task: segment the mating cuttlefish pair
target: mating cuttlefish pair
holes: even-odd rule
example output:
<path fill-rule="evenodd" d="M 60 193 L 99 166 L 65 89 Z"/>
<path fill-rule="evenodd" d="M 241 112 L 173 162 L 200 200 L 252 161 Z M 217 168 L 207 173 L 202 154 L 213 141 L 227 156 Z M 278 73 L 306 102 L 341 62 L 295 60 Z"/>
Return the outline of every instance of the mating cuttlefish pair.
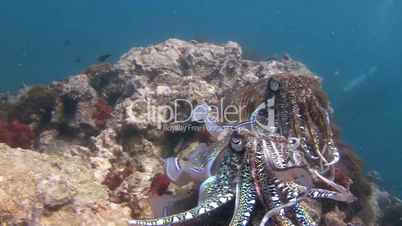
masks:
<path fill-rule="evenodd" d="M 208 114 L 210 107 L 203 103 L 194 109 L 191 119 L 203 123 L 210 134 L 214 137 L 225 136 L 223 148 L 216 148 L 209 151 L 206 160 L 201 164 L 196 163 L 196 159 L 182 164 L 177 157 L 165 159 L 166 174 L 175 183 L 179 185 L 187 183 L 189 179 L 200 183 L 198 205 L 190 210 L 173 215 L 155 219 L 131 220 L 129 225 L 166 225 L 186 222 L 203 216 L 229 203 L 234 203 L 233 217 L 228 225 L 233 226 L 244 226 L 249 224 L 251 218 L 256 211 L 256 207 L 263 208 L 267 212 L 260 222 L 260 226 L 271 225 L 277 225 L 290 226 L 295 225 L 310 226 L 317 225 L 305 203 L 306 199 L 329 199 L 350 203 L 356 200 L 355 196 L 345 187 L 334 182 L 334 167 L 341 158 L 336 144 L 330 119 L 330 106 L 320 87 L 320 81 L 317 77 L 287 74 L 279 74 L 271 77 L 263 82 L 253 86 L 255 93 L 262 92 L 261 101 L 254 104 L 253 111 L 244 122 L 229 125 L 218 122 Z M 259 98 L 251 97 L 254 101 Z"/>

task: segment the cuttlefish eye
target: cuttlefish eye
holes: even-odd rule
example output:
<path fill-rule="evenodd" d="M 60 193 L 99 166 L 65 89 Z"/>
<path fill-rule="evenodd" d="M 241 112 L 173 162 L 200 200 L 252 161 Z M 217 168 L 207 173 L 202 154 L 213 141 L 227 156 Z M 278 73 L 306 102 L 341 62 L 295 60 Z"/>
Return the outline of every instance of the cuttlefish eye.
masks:
<path fill-rule="evenodd" d="M 273 92 L 277 92 L 280 88 L 280 83 L 279 81 L 274 79 L 270 79 L 269 82 L 269 89 Z"/>
<path fill-rule="evenodd" d="M 240 152 L 243 151 L 244 145 L 242 139 L 238 135 L 236 132 L 232 137 L 230 142 L 230 146 L 232 150 L 236 152 Z"/>
<path fill-rule="evenodd" d="M 260 110 L 259 109 L 258 114 L 259 116 L 266 117 L 267 115 L 267 110 L 265 108 Z"/>

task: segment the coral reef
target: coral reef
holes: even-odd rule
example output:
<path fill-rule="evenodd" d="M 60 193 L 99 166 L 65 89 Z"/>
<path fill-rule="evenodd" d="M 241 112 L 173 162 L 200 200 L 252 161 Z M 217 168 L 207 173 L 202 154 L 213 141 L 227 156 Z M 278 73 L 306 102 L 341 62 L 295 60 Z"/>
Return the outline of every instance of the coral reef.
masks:
<path fill-rule="evenodd" d="M 8 115 L 10 119 L 15 119 L 21 122 L 26 124 L 30 124 L 34 123 L 39 127 L 49 123 L 51 116 L 55 103 L 56 96 L 53 89 L 49 87 L 39 86 L 35 86 L 28 89 L 24 92 L 18 97 L 18 101 L 9 109 Z"/>
<path fill-rule="evenodd" d="M 104 99 L 99 99 L 95 105 L 94 110 L 95 108 L 95 112 L 93 114 L 93 118 L 95 121 L 95 123 L 96 127 L 101 129 L 105 127 L 107 122 L 107 120 L 111 118 L 111 114 L 113 110 L 112 107 L 110 107 Z"/>
<path fill-rule="evenodd" d="M 67 226 L 76 225 L 124 225 L 129 218 L 130 212 L 128 208 L 111 203 L 108 200 L 107 189 L 96 180 L 90 170 L 91 167 L 78 157 L 74 157 L 52 156 L 35 152 L 28 150 L 12 149 L 4 145 L 0 145 L 0 162 L 2 169 L 0 173 L 0 220 L 2 224 L 9 225 L 63 225 Z"/>
<path fill-rule="evenodd" d="M 16 149 L 0 144 L 0 223 L 14 225 L 127 225 L 129 219 L 156 217 L 175 213 L 196 206 L 198 183 L 190 183 L 180 187 L 164 177 L 165 157 L 178 156 L 183 159 L 189 156 L 196 147 L 209 151 L 213 144 L 224 145 L 217 136 L 208 134 L 205 130 L 193 130 L 198 124 L 188 122 L 193 106 L 203 103 L 224 107 L 233 103 L 248 102 L 246 112 L 236 119 L 244 121 L 248 119 L 259 100 L 253 93 L 263 83 L 274 76 L 288 74 L 317 79 L 303 64 L 292 59 L 288 56 L 280 59 L 272 58 L 266 61 L 244 60 L 242 50 L 237 43 L 229 42 L 222 45 L 171 39 L 149 47 L 131 49 L 114 64 L 103 64 L 93 65 L 66 80 L 54 82 L 47 86 L 27 87 L 13 94 L 0 94 L 0 141 Z M 357 199 L 352 205 L 334 201 L 306 201 L 302 204 L 317 221 L 318 225 L 388 225 L 391 220 L 397 218 L 398 206 L 395 202 L 380 202 L 380 194 L 364 175 L 362 165 L 350 147 L 344 145 L 334 124 L 325 127 L 324 136 L 314 135 L 325 123 L 319 108 L 311 107 L 314 102 L 327 108 L 330 104 L 318 85 L 313 91 L 317 100 L 306 104 L 301 113 L 316 126 L 311 127 L 308 143 L 323 149 L 325 138 L 329 137 L 330 127 L 333 134 L 333 141 L 342 157 L 335 165 L 334 181 L 350 190 Z M 232 212 L 224 209 L 223 212 L 214 213 L 202 221 L 195 221 L 193 225 L 227 225 Z M 286 95 L 279 95 L 279 110 L 285 112 L 293 105 L 286 105 Z M 258 205 L 255 218 L 251 220 L 251 225 L 257 225 L 263 216 Z M 305 172 L 291 169 L 288 174 L 281 174 L 285 179 L 290 175 L 303 176 Z M 168 203 L 177 205 L 167 212 L 157 207 Z M 285 128 L 290 119 L 281 115 L 277 119 Z M 313 182 L 321 188 L 328 189 L 326 185 Z M 173 124 L 174 118 L 183 122 Z M 168 107 L 178 107 L 172 111 Z M 312 182 L 305 178 L 304 183 Z M 300 93 L 300 99 L 306 93 Z M 240 98 L 247 96 L 247 101 Z"/>
<path fill-rule="evenodd" d="M 31 127 L 16 120 L 11 121 L 10 123 L 0 119 L 0 142 L 8 144 L 10 147 L 17 148 L 17 147 L 22 148 L 28 149 L 32 147 L 34 140 L 35 136 L 33 131 Z"/>

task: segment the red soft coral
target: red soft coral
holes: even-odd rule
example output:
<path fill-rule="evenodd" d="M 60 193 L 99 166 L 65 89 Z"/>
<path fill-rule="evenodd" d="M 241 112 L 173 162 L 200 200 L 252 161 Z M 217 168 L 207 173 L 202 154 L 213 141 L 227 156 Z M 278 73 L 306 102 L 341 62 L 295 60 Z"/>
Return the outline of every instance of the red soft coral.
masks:
<path fill-rule="evenodd" d="M 27 149 L 32 147 L 31 146 L 33 145 L 34 137 L 34 133 L 31 127 L 20 122 L 16 120 L 13 120 L 8 126 L 9 134 L 9 138 L 8 145 L 14 148 L 18 147 Z"/>
<path fill-rule="evenodd" d="M 106 176 L 103 182 L 104 186 L 105 185 L 112 191 L 116 190 L 124 181 L 126 178 L 130 176 L 133 172 L 129 165 L 128 167 L 122 169 L 110 170 Z"/>
<path fill-rule="evenodd" d="M 101 98 L 102 99 L 99 99 L 95 105 L 95 110 L 92 116 L 95 121 L 96 127 L 99 128 L 104 128 L 106 125 L 107 120 L 111 117 L 111 114 L 113 110 L 112 107 L 109 106 L 105 100 Z"/>
<path fill-rule="evenodd" d="M 7 126 L 8 128 L 8 123 L 2 119 L 0 117 L 0 143 L 8 143 L 9 141 L 9 134 L 8 130 Z"/>
<path fill-rule="evenodd" d="M 156 175 L 155 176 L 152 181 L 150 189 L 150 191 L 153 195 L 154 194 L 161 196 L 161 195 L 169 193 L 168 190 L 168 188 L 171 182 L 169 178 L 165 175 L 160 173 Z"/>
<path fill-rule="evenodd" d="M 27 149 L 32 147 L 34 139 L 34 133 L 31 127 L 20 122 L 16 120 L 14 120 L 10 123 L 7 122 L 1 119 L 0 120 L 0 142 L 5 143 L 11 147 L 16 148 L 18 147 Z"/>

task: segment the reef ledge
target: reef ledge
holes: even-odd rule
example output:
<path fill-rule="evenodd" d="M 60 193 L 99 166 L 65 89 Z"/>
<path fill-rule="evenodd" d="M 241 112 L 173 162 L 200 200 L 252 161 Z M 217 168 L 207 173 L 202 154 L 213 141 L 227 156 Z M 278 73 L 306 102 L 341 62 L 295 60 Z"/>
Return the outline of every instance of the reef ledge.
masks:
<path fill-rule="evenodd" d="M 64 225 L 127 225 L 131 218 L 147 218 L 155 215 L 155 199 L 150 201 L 150 196 L 164 196 L 168 200 L 177 195 L 184 205 L 176 208 L 182 209 L 196 204 L 196 185 L 190 183 L 183 187 L 173 185 L 163 179 L 165 158 L 177 155 L 186 156 L 191 148 L 211 140 L 203 131 L 192 131 L 185 122 L 192 110 L 187 103 L 214 103 L 227 104 L 224 97 L 235 98 L 242 87 L 250 87 L 277 74 L 290 74 L 317 77 L 303 64 L 287 56 L 258 61 L 244 58 L 242 48 L 235 42 L 220 44 L 170 39 L 164 42 L 147 47 L 132 48 L 114 64 L 99 64 L 90 66 L 77 75 L 46 85 L 26 87 L 15 92 L 0 94 L 0 144 L 0 179 L 0 225 L 27 225 L 31 226 Z M 345 226 L 350 225 L 387 226 L 398 217 L 402 208 L 400 201 L 379 188 L 372 177 L 365 177 L 361 162 L 351 148 L 338 140 L 342 156 L 337 166 L 336 180 L 350 189 L 358 201 L 349 205 L 333 201 L 306 203 L 322 226 Z M 228 214 L 222 214 L 206 221 L 208 225 L 226 225 Z M 173 127 L 165 118 L 177 119 L 182 122 Z M 159 106 L 175 106 L 173 113 Z M 197 221 L 192 225 L 206 225 Z M 252 221 L 251 225 L 259 225 L 257 221 Z M 334 128 L 339 138 L 339 131 Z M 180 103 L 176 100 L 187 100 Z"/>

